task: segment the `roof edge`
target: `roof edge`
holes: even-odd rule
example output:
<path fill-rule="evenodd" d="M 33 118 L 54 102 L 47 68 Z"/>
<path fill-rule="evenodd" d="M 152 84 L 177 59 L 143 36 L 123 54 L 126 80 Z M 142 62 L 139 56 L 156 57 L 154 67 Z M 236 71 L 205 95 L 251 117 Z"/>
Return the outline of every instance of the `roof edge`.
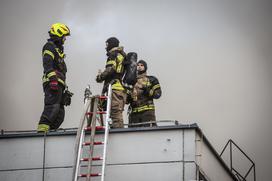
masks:
<path fill-rule="evenodd" d="M 110 129 L 110 133 L 125 133 L 129 132 L 148 131 L 160 131 L 165 130 L 184 129 L 197 129 L 198 127 L 196 123 L 192 124 L 183 124 L 166 126 L 148 127 L 140 127 L 126 128 L 122 128 Z M 43 133 L 39 133 L 35 130 L 31 130 L 11 131 L 4 131 L 2 130 L 0 135 L 0 139 L 17 138 L 36 137 L 44 137 L 45 134 Z M 77 131 L 77 128 L 67 128 L 65 129 L 60 129 L 52 131 L 49 131 L 47 134 L 46 132 L 46 136 L 59 136 L 76 135 Z M 98 135 L 100 133 L 103 133 L 103 131 L 98 131 Z"/>

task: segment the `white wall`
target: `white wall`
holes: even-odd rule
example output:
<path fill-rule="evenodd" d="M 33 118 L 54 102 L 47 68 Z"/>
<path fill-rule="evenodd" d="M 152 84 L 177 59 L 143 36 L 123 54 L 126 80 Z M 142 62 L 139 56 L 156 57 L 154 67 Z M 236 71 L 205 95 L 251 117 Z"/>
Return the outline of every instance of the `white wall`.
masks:
<path fill-rule="evenodd" d="M 195 134 L 194 130 L 179 130 L 166 130 L 162 131 L 143 131 L 120 133 L 113 133 L 109 135 L 109 142 L 107 150 L 107 155 L 106 180 L 129 180 L 133 181 L 140 180 L 156 180 L 163 181 L 167 180 L 171 181 L 184 180 L 193 180 L 196 178 L 194 150 L 194 144 Z M 0 160 L 0 178 L 3 178 L 3 181 L 26 180 L 30 181 L 38 180 L 42 180 L 43 156 L 44 140 L 43 136 L 39 137 L 15 138 L 4 139 L 0 139 Z M 74 160 L 74 147 L 75 135 L 69 136 L 49 136 L 46 138 L 45 153 L 45 180 L 72 180 L 72 167 Z M 93 162 L 93 173 L 101 173 L 101 167 L 102 161 Z M 94 147 L 94 157 L 98 156 L 102 157 L 103 147 L 102 145 Z M 103 134 L 98 134 L 95 139 L 97 141 L 103 141 Z M 88 147 L 84 147 L 83 152 L 84 158 L 88 156 Z M 78 172 L 82 174 L 87 173 L 85 166 Z M 84 138 L 87 142 L 88 137 Z M 31 172 L 31 175 L 27 175 Z"/>

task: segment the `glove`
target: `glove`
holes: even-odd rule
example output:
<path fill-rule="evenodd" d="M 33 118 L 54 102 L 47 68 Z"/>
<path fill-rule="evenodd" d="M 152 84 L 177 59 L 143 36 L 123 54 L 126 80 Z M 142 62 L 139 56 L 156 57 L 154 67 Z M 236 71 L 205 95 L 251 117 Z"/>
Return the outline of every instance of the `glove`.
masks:
<path fill-rule="evenodd" d="M 150 91 L 151 87 L 151 86 L 150 82 L 147 82 L 146 85 L 145 84 L 142 88 L 144 96 L 145 95 L 149 96 Z"/>
<path fill-rule="evenodd" d="M 103 82 L 101 75 L 102 74 L 98 74 L 96 77 L 96 82 L 100 83 Z"/>
<path fill-rule="evenodd" d="M 150 86 L 145 86 L 141 89 L 143 90 L 143 94 L 149 96 L 150 90 Z"/>
<path fill-rule="evenodd" d="M 67 90 L 65 90 L 65 92 L 63 94 L 63 105 L 68 106 L 71 104 L 71 98 L 73 95 L 73 93 Z"/>
<path fill-rule="evenodd" d="M 54 80 L 52 80 L 51 82 L 50 80 L 49 86 L 50 84 L 50 89 L 54 91 L 57 91 L 58 89 L 58 81 Z"/>
<path fill-rule="evenodd" d="M 101 69 L 98 70 L 98 75 L 96 77 L 96 82 L 100 83 L 103 82 L 101 75 L 102 73 Z"/>

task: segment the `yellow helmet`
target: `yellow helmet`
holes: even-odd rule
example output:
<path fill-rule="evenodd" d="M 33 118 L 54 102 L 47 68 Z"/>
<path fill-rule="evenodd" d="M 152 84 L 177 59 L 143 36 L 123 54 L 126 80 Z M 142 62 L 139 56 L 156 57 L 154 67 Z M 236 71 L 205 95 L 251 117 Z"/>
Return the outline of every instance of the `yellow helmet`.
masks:
<path fill-rule="evenodd" d="M 61 37 L 65 36 L 69 36 L 70 35 L 70 31 L 68 27 L 64 24 L 60 23 L 56 23 L 52 25 L 50 31 L 48 32 L 52 35 L 54 35 L 61 38 Z"/>

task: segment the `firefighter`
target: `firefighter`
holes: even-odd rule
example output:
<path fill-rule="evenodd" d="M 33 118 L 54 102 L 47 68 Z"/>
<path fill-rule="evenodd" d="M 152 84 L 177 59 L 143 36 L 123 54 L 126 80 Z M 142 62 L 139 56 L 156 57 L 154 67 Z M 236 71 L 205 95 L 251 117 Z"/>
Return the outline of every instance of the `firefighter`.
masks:
<path fill-rule="evenodd" d="M 70 31 L 68 27 L 64 24 L 60 23 L 56 23 L 51 26 L 49 33 L 48 31 L 50 37 L 47 41 L 43 47 L 42 51 L 43 69 L 44 68 L 42 82 L 43 80 L 44 102 L 44 109 L 40 118 L 37 131 L 40 132 L 47 132 L 52 129 L 58 129 L 64 120 L 65 113 L 64 105 L 69 105 L 71 102 L 71 96 L 64 92 L 66 85 L 65 81 L 66 77 L 67 68 L 64 60 L 65 56 L 63 47 L 66 37 L 70 35 Z"/>
<path fill-rule="evenodd" d="M 112 37 L 106 40 L 106 51 L 107 59 L 104 71 L 103 72 L 99 71 L 96 80 L 99 84 L 100 83 L 104 82 L 102 93 L 103 94 L 107 93 L 109 84 L 113 85 L 112 86 L 112 91 L 111 110 L 111 114 L 110 116 L 112 120 L 112 124 L 111 127 L 114 128 L 123 128 L 124 126 L 123 119 L 123 115 L 122 115 L 127 96 L 125 87 L 122 84 L 122 78 L 124 74 L 124 67 L 123 62 L 125 59 L 126 55 L 123 49 L 123 47 L 119 46 L 119 41 L 116 37 Z"/>
<path fill-rule="evenodd" d="M 153 99 L 158 99 L 160 98 L 162 93 L 161 88 L 159 82 L 157 78 L 153 76 L 148 76 L 146 70 L 147 72 L 147 63 L 143 60 L 139 60 L 137 63 L 137 81 L 133 87 L 132 91 L 130 91 L 128 95 L 129 111 L 129 127 L 147 127 L 156 126 L 155 108 L 154 104 Z"/>

